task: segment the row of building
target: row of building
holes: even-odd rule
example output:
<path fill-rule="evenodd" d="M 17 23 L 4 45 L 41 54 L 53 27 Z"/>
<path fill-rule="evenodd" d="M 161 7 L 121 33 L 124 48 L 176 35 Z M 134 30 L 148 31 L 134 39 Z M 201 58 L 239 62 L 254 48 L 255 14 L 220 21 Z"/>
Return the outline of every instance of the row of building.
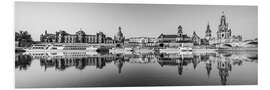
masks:
<path fill-rule="evenodd" d="M 226 17 L 223 11 L 222 14 L 222 15 L 220 19 L 220 24 L 218 25 L 218 29 L 216 33 L 217 37 L 213 37 L 212 35 L 212 31 L 211 31 L 209 23 L 208 24 L 205 32 L 205 36 L 204 38 L 200 38 L 196 33 L 197 32 L 193 32 L 192 40 L 195 46 L 196 45 L 211 45 L 220 44 L 229 43 L 238 42 L 242 41 L 242 36 L 240 35 L 232 35 L 232 31 L 229 27 L 229 25 L 227 21 L 226 22 Z"/>
<path fill-rule="evenodd" d="M 116 43 L 123 42 L 125 38 L 124 37 L 121 31 L 121 27 L 119 27 L 119 31 L 115 37 L 114 36 L 114 40 L 112 37 L 106 37 L 106 36 L 103 32 L 99 32 L 94 35 L 91 35 L 87 34 L 81 29 L 74 34 L 70 34 L 62 30 L 59 31 L 54 34 L 50 33 L 47 33 L 47 30 L 45 30 L 45 33 L 40 35 L 40 40 L 41 42 L 52 43 L 90 43 L 94 44 L 105 43 Z"/>
<path fill-rule="evenodd" d="M 74 34 L 70 34 L 62 30 L 59 31 L 54 34 L 50 34 L 45 31 L 45 33 L 40 35 L 40 41 L 43 42 L 47 42 L 52 43 L 50 42 L 61 43 L 91 43 L 95 44 L 104 43 L 114 43 L 137 44 L 146 44 L 157 45 L 152 43 L 165 44 L 177 44 L 181 43 L 197 45 L 202 45 L 217 44 L 222 43 L 237 42 L 242 41 L 242 36 L 238 35 L 239 36 L 232 35 L 232 32 L 226 19 L 224 12 L 220 19 L 220 23 L 218 27 L 218 31 L 216 33 L 217 37 L 212 37 L 212 32 L 210 28 L 210 27 L 209 23 L 206 28 L 205 35 L 203 38 L 199 37 L 194 31 L 192 36 L 188 36 L 188 35 L 183 33 L 183 29 L 181 25 L 178 26 L 178 30 L 176 34 L 165 34 L 161 33 L 157 38 L 153 37 L 137 37 L 125 38 L 125 37 L 122 32 L 122 28 L 118 26 L 118 31 L 114 38 L 110 37 L 106 37 L 106 36 L 103 32 L 99 32 L 94 35 L 89 35 L 80 29 L 79 31 Z"/>

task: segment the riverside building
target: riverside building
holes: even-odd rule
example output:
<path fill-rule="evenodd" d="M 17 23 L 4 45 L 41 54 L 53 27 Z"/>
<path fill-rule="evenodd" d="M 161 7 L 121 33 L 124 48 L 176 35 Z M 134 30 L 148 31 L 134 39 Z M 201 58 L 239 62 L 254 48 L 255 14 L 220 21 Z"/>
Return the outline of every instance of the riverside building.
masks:
<path fill-rule="evenodd" d="M 222 44 L 227 43 L 238 42 L 242 41 L 242 37 L 241 35 L 237 35 L 236 37 L 236 35 L 232 35 L 232 31 L 229 27 L 229 25 L 226 19 L 226 17 L 223 11 L 222 14 L 222 15 L 220 19 L 220 23 L 218 27 L 217 36 L 217 37 L 210 40 L 209 39 L 209 44 Z"/>
<path fill-rule="evenodd" d="M 160 44 L 160 46 L 165 46 L 163 45 L 167 46 L 172 47 L 177 47 L 182 45 L 191 47 L 192 45 L 193 47 L 193 42 L 191 38 L 192 37 L 190 37 L 186 34 L 183 33 L 183 30 L 181 25 L 179 25 L 178 28 L 178 32 L 175 34 L 163 34 L 163 33 L 159 36 L 158 37 L 158 41 Z"/>
<path fill-rule="evenodd" d="M 120 27 L 118 27 L 118 31 L 116 35 L 115 34 L 114 39 L 115 43 L 124 43 L 125 39 L 125 38 L 121 30 L 123 29 Z"/>
<path fill-rule="evenodd" d="M 74 34 L 70 34 L 62 30 L 59 31 L 54 34 L 50 34 L 46 32 L 48 31 L 46 29 L 45 33 L 40 35 L 40 40 L 41 42 L 52 43 L 89 43 L 93 44 L 104 43 L 113 43 L 112 38 L 108 37 L 106 37 L 106 36 L 103 32 L 99 32 L 94 35 L 88 35 L 83 31 L 80 29 L 79 31 Z"/>

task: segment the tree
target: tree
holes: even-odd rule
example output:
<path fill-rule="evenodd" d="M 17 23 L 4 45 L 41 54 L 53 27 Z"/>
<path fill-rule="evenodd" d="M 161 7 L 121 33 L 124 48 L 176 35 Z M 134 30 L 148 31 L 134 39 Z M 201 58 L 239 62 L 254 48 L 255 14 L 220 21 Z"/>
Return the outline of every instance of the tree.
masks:
<path fill-rule="evenodd" d="M 29 46 L 30 43 L 31 45 L 32 41 L 33 43 L 31 35 L 26 31 L 18 31 L 20 32 L 15 32 L 15 41 L 18 41 L 19 42 L 19 46 Z"/>

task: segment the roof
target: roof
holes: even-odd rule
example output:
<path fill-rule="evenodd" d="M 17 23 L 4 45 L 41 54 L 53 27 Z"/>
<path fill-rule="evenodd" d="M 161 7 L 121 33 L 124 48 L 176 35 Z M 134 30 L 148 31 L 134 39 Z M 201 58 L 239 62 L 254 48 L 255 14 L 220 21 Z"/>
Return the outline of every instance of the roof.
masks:
<path fill-rule="evenodd" d="M 107 40 L 114 40 L 110 37 L 106 37 Z"/>
<path fill-rule="evenodd" d="M 206 33 L 211 33 L 210 25 L 208 24 L 207 26 Z"/>
<path fill-rule="evenodd" d="M 165 38 L 178 38 L 179 36 L 175 34 L 170 34 L 164 35 L 166 34 L 162 34 L 157 38 L 161 38 L 162 35 L 164 39 Z M 189 36 L 185 34 L 181 36 L 183 37 L 181 38 L 189 38 Z"/>
<path fill-rule="evenodd" d="M 192 38 L 194 39 L 195 38 L 199 38 L 197 39 L 201 38 L 195 33 L 197 32 L 193 32 L 193 34 Z"/>
<path fill-rule="evenodd" d="M 154 37 L 131 37 L 128 39 L 154 39 Z"/>
<path fill-rule="evenodd" d="M 189 38 L 189 36 L 185 34 L 181 36 L 184 38 Z"/>
<path fill-rule="evenodd" d="M 178 36 L 176 35 L 167 35 L 163 34 L 161 35 L 157 38 L 161 38 L 163 35 L 163 38 L 176 38 Z"/>

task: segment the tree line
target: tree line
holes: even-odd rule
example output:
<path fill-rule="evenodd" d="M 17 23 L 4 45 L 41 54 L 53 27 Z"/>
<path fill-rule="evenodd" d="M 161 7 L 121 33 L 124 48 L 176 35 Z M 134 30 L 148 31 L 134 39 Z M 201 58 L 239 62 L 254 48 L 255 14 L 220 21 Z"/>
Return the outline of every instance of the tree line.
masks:
<path fill-rule="evenodd" d="M 33 42 L 31 35 L 26 31 L 17 31 L 19 32 L 15 32 L 15 42 L 16 40 L 15 44 L 16 42 L 16 47 L 27 47 L 31 46 L 31 45 Z"/>

